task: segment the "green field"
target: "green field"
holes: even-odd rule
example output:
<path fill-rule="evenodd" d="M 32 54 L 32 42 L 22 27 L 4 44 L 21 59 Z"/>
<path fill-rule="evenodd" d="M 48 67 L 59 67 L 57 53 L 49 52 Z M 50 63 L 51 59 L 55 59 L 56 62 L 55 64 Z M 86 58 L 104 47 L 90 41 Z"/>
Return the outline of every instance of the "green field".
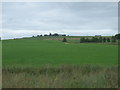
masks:
<path fill-rule="evenodd" d="M 43 38 L 20 39 L 12 40 L 3 40 L 2 43 L 2 56 L 3 62 L 2 60 L 3 68 L 3 87 L 30 87 L 28 86 L 35 87 L 85 87 L 117 87 L 117 73 L 118 53 L 118 45 L 105 43 L 79 43 L 79 37 L 69 37 L 67 43 L 63 43 L 60 38 L 55 39 L 49 37 L 45 38 L 41 37 Z M 24 82 L 28 84 L 29 80 L 33 80 L 34 84 L 30 82 L 29 84 L 24 86 L 24 84 L 23 85 L 19 83 L 23 79 L 27 79 L 24 81 L 28 80 L 28 82 Z M 64 78 L 66 75 L 70 78 L 65 81 L 67 82 L 64 82 Z M 72 76 L 68 76 L 70 73 L 74 75 Z M 106 77 L 107 73 L 108 74 L 109 74 L 107 80 Z M 43 82 L 39 81 L 35 81 L 37 80 L 41 79 Z M 54 81 L 57 76 L 57 80 L 59 81 Z M 11 81 L 16 80 L 16 82 L 14 83 Z M 47 80 L 49 83 L 44 84 Z M 9 75 L 11 75 L 11 79 L 7 77 L 9 77 Z M 64 85 L 61 85 L 62 81 L 63 81 Z M 42 71 L 42 74 L 38 73 Z M 88 73 L 91 76 L 87 76 Z M 75 81 L 74 78 L 78 78 Z M 9 83 L 8 85 L 7 81 L 8 79 Z M 53 85 L 52 81 L 53 79 L 54 83 Z M 33 73 L 31 77 L 31 72 Z M 21 75 L 23 77 L 20 79 Z M 30 78 L 34 78 L 35 79 L 30 79 Z M 83 72 L 87 72 L 83 74 Z M 94 82 L 96 79 L 96 83 Z M 38 76 L 38 78 L 35 77 Z M 47 79 L 44 78 L 49 78 Z M 38 83 L 35 82 L 40 82 Z"/>
<path fill-rule="evenodd" d="M 46 64 L 50 64 L 54 65 L 63 64 L 99 64 L 110 65 L 117 64 L 118 57 L 117 50 L 117 45 L 99 44 L 83 44 L 79 43 L 79 44 L 68 43 L 64 43 L 60 41 L 52 40 L 41 40 L 35 39 L 37 40 L 26 39 L 22 39 L 24 40 L 7 40 L 3 41 L 3 66 L 20 66 L 21 68 L 21 64 L 24 67 L 32 66 L 36 67 Z"/>

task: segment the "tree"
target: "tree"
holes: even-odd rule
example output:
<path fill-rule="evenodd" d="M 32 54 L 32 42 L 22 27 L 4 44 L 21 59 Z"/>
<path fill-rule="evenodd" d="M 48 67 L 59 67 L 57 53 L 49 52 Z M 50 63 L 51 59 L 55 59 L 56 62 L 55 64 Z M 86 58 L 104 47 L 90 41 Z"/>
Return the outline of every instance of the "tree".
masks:
<path fill-rule="evenodd" d="M 66 36 L 66 34 L 61 35 L 64 36 Z"/>
<path fill-rule="evenodd" d="M 46 34 L 44 34 L 44 36 L 49 36 Z"/>
<path fill-rule="evenodd" d="M 39 35 L 42 36 L 42 35 L 43 34 Z"/>
<path fill-rule="evenodd" d="M 81 43 L 85 42 L 85 38 L 83 36 L 80 40 L 80 44 Z"/>
<path fill-rule="evenodd" d="M 52 36 L 51 32 L 49 35 L 50 36 Z"/>
<path fill-rule="evenodd" d="M 64 42 L 67 42 L 67 39 L 65 38 L 64 37 L 62 41 Z"/>
<path fill-rule="evenodd" d="M 110 42 L 110 38 L 107 38 L 107 42 Z"/>
<path fill-rule="evenodd" d="M 99 42 L 99 40 L 96 36 L 95 38 L 95 42 Z"/>
<path fill-rule="evenodd" d="M 90 42 L 89 38 L 87 38 L 86 37 L 85 42 Z"/>
<path fill-rule="evenodd" d="M 59 36 L 59 34 L 55 33 L 51 36 Z"/>
<path fill-rule="evenodd" d="M 111 39 L 112 42 L 116 42 L 116 40 L 115 36 L 112 36 Z"/>
<path fill-rule="evenodd" d="M 92 37 L 91 41 L 94 42 L 95 42 L 95 37 Z"/>
<path fill-rule="evenodd" d="M 115 37 L 116 39 L 120 39 L 120 33 L 118 34 L 116 34 Z"/>
<path fill-rule="evenodd" d="M 99 40 L 99 42 L 102 42 L 102 37 L 100 35 Z"/>
<path fill-rule="evenodd" d="M 39 37 L 39 35 L 36 36 Z"/>
<path fill-rule="evenodd" d="M 106 38 L 104 36 L 103 41 L 104 42 L 106 42 Z"/>

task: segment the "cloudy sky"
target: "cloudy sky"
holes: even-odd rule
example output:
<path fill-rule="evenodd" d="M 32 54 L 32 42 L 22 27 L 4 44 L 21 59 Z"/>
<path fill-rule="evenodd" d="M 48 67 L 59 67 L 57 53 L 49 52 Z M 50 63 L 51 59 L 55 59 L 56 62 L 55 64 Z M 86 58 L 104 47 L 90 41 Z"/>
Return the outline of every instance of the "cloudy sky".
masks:
<path fill-rule="evenodd" d="M 3 3 L 2 4 L 2 29 L 2 37 L 5 39 L 9 38 L 26 37 L 35 35 L 40 34 L 49 34 L 50 32 L 53 33 L 58 33 L 77 36 L 90 35 L 115 35 L 118 31 L 118 7 L 118 3 L 116 2 L 55 2 L 43 2 L 45 3 L 39 2 L 25 2 L 5 2 Z"/>

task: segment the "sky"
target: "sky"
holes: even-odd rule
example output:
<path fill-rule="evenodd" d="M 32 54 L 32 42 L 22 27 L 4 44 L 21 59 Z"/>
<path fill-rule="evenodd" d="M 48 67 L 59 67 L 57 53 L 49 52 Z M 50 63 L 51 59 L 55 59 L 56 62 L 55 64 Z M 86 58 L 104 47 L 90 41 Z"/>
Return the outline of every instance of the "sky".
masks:
<path fill-rule="evenodd" d="M 5 2 L 3 3 L 2 4 L 2 22 L 1 21 L 2 25 L 2 38 L 5 39 L 15 38 L 28 37 L 35 35 L 45 34 L 54 33 L 66 34 L 72 36 L 88 36 L 101 35 L 105 36 L 114 35 L 118 33 L 118 3 L 116 2 Z"/>

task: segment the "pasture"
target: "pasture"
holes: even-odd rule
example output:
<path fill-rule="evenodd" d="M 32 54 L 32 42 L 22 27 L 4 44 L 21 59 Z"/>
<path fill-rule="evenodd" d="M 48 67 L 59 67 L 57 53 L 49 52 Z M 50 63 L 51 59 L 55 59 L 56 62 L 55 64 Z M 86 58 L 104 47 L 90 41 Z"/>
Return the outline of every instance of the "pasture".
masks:
<path fill-rule="evenodd" d="M 82 88 L 86 87 L 90 88 L 91 87 L 117 87 L 117 73 L 118 53 L 118 45 L 105 43 L 107 44 L 99 43 L 79 43 L 79 38 L 81 37 L 67 37 L 68 42 L 65 43 L 60 40 L 64 37 L 60 37 L 62 38 L 40 37 L 42 38 L 28 38 L 24 39 L 8 40 L 3 40 L 2 43 L 2 56 L 3 62 L 2 60 L 3 70 L 3 86 L 4 88 L 9 87 L 36 87 L 40 88 L 42 87 L 46 88 L 63 87 L 75 87 Z M 10 76 L 11 78 L 8 77 Z"/>

